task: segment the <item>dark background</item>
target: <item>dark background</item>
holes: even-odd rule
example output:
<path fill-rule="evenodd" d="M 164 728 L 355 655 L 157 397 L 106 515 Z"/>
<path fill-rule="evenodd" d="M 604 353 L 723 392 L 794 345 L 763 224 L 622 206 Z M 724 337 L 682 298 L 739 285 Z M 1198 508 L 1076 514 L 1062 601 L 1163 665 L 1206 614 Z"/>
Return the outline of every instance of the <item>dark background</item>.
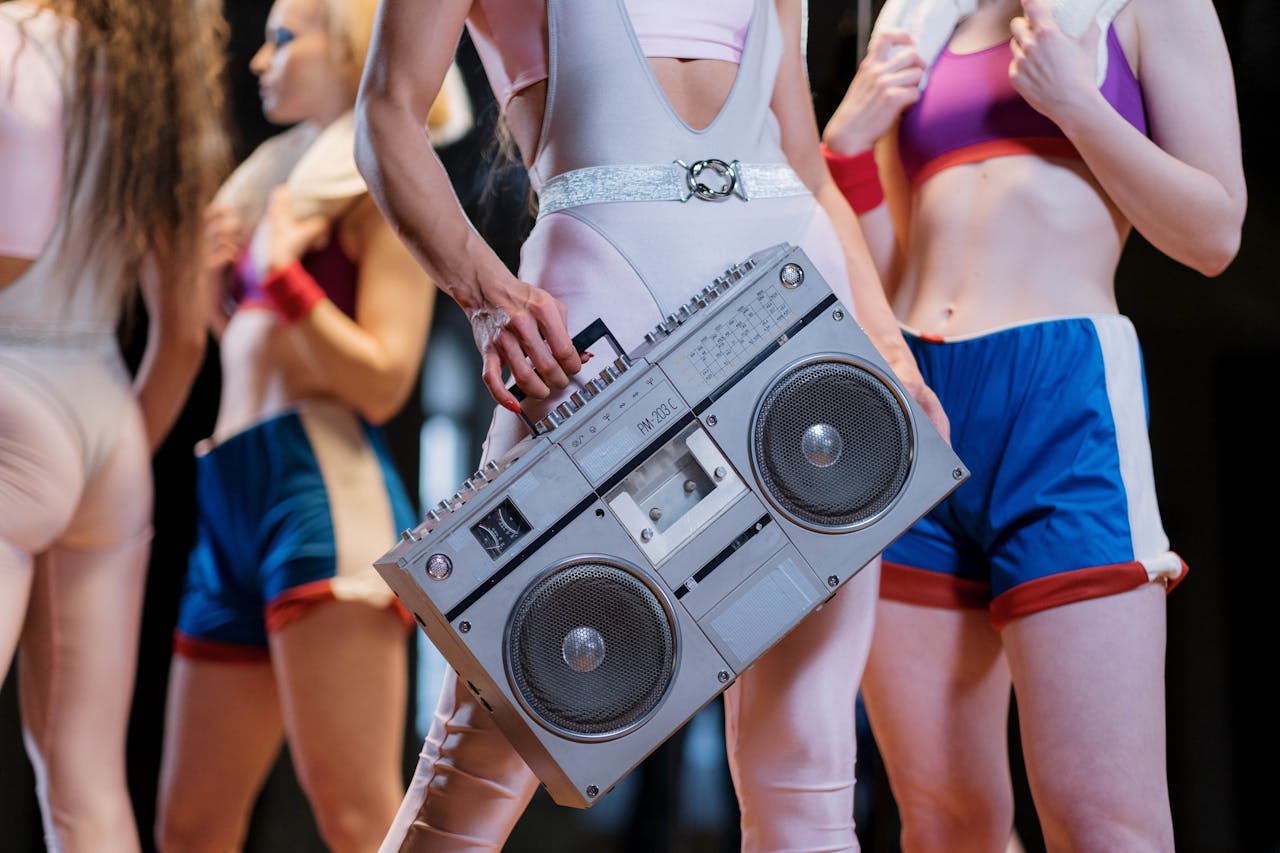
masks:
<path fill-rule="evenodd" d="M 1212 281 L 1170 261 L 1135 234 L 1124 253 L 1117 281 L 1121 309 L 1135 321 L 1145 352 L 1151 410 L 1151 435 L 1162 514 L 1172 542 L 1193 570 L 1170 600 L 1167 668 L 1169 775 L 1178 848 L 1184 851 L 1280 851 L 1280 825 L 1269 812 L 1278 787 L 1270 780 L 1277 761 L 1267 678 L 1276 644 L 1266 626 L 1278 584 L 1264 543 L 1280 478 L 1271 408 L 1280 351 L 1280 303 L 1271 276 L 1278 257 L 1274 110 L 1280 85 L 1280 12 L 1271 0 L 1218 0 L 1218 9 L 1235 67 L 1250 202 L 1240 255 L 1223 275 Z M 721 711 L 717 701 L 596 808 L 586 812 L 556 807 L 541 791 L 515 831 L 507 851 L 728 851 L 736 849 L 736 815 L 716 742 Z M 216 347 L 211 349 L 186 411 L 155 460 L 156 528 L 128 753 L 129 781 L 145 847 L 150 848 L 171 636 L 193 525 L 193 444 L 211 430 L 219 386 Z M 476 104 L 476 130 L 441 153 L 468 212 L 505 260 L 514 266 L 527 225 L 524 173 L 497 158 L 492 144 L 495 108 L 473 51 L 465 37 L 458 56 Z M 23 752 L 11 673 L 0 696 L 0 851 L 43 851 L 32 773 Z M 860 35 L 853 0 L 810 0 L 809 64 L 819 122 L 827 118 L 856 67 Z M 324 851 L 284 753 L 254 812 L 247 851 Z M 242 0 L 225 4 L 232 26 L 232 127 L 241 157 L 275 129 L 262 120 L 246 60 L 258 46 L 269 2 Z M 857 811 L 860 839 L 865 850 L 897 851 L 897 815 L 864 726 Z M 452 302 L 439 300 L 423 380 L 445 361 L 447 373 L 479 375 L 465 320 Z M 411 494 L 417 481 L 419 428 L 434 406 L 431 381 L 423 381 L 423 394 L 387 427 Z M 487 418 L 487 402 L 477 381 L 451 411 L 475 458 Z M 1028 851 L 1043 849 L 1033 809 L 1019 778 L 1017 826 Z M 420 738 L 409 714 L 404 771 L 410 773 Z"/>

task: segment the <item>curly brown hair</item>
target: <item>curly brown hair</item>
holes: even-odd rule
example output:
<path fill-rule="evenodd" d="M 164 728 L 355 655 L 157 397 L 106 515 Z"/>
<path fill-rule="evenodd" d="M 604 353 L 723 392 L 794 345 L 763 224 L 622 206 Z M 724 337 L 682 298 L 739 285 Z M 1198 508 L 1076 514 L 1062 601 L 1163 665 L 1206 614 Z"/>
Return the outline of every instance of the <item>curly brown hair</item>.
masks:
<path fill-rule="evenodd" d="M 155 251 L 168 286 L 193 286 L 198 266 L 204 211 L 231 163 L 226 128 L 223 70 L 228 29 L 217 0 L 48 0 L 47 6 L 78 24 L 72 96 L 67 106 L 67 212 L 73 199 L 86 192 L 93 223 L 93 255 L 107 250 L 115 268 L 101 271 L 118 289 L 123 300 L 132 293 L 144 255 Z"/>

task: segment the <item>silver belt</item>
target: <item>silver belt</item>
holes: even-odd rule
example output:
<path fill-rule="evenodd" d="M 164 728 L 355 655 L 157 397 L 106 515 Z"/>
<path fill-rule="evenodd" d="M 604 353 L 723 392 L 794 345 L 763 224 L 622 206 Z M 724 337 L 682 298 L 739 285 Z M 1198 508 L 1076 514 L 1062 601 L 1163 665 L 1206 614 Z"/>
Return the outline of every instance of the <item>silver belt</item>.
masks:
<path fill-rule="evenodd" d="M 26 325 L 0 320 L 0 345 L 12 345 L 22 347 L 48 347 L 60 349 L 92 351 L 103 349 L 113 349 L 118 346 L 116 333 L 112 330 L 87 328 L 62 328 L 58 327 Z"/>
<path fill-rule="evenodd" d="M 723 201 L 734 196 L 744 200 L 805 195 L 810 191 L 789 165 L 777 163 L 761 164 L 745 164 L 735 160 L 705 159 L 689 164 L 679 160 L 666 165 L 616 165 L 581 168 L 557 175 L 539 189 L 539 217 L 568 208 L 592 203 L 642 201 L 688 201 L 692 198 L 708 201 Z"/>

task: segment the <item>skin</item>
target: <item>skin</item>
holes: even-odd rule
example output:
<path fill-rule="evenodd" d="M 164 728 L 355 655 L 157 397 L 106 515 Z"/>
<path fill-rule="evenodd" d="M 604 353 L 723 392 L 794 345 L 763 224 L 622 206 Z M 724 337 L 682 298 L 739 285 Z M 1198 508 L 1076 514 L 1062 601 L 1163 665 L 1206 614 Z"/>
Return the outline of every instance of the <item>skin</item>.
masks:
<path fill-rule="evenodd" d="M 166 851 L 235 850 L 243 841 L 255 798 L 285 739 L 327 847 L 335 851 L 375 850 L 402 797 L 400 762 L 407 670 L 404 626 L 393 611 L 357 602 L 327 601 L 269 635 L 269 661 L 227 663 L 177 656 L 172 667 L 156 842 Z M 308 399 L 339 401 L 376 425 L 398 413 L 412 389 L 427 337 L 434 291 L 429 280 L 367 196 L 342 213 L 336 224 L 322 217 L 296 218 L 282 187 L 274 190 L 261 228 L 267 242 L 266 269 L 278 269 L 334 238 L 358 266 L 358 294 L 354 321 L 326 298 L 300 319 L 286 325 L 270 310 L 216 311 L 210 326 L 221 338 L 223 391 L 213 437 L 219 440 Z M 278 125 L 306 121 L 323 127 L 352 108 L 357 83 L 334 56 L 321 0 L 279 0 L 269 13 L 266 41 L 251 61 L 267 118 Z M 211 208 L 206 217 L 207 254 L 203 271 L 212 288 L 221 286 L 251 235 L 228 208 Z"/>
<path fill-rule="evenodd" d="M 1060 30 L 1043 0 L 992 0 L 958 26 L 950 48 L 962 54 L 1011 40 L 1010 80 L 1026 101 L 1057 124 L 1079 151 L 1084 162 L 1013 155 L 949 168 L 912 190 L 906 186 L 896 155 L 896 123 L 903 109 L 916 100 L 922 62 L 905 33 L 889 32 L 872 44 L 852 85 L 823 133 L 829 148 L 849 155 L 875 146 L 888 203 L 859 217 L 900 320 L 922 332 L 957 336 L 1050 317 L 1116 312 L 1114 274 L 1126 239 L 1134 228 L 1166 255 L 1211 277 L 1221 272 L 1237 253 L 1246 199 L 1230 61 L 1216 15 L 1209 0 L 1131 0 L 1113 26 L 1143 89 L 1152 135 L 1146 139 L 1105 102 L 1095 84 L 1096 26 L 1075 39 Z M 1009 837 L 1013 809 L 1005 733 L 1011 684 L 1017 690 L 1024 751 L 1037 810 L 1049 850 L 1173 850 L 1166 772 L 1164 707 L 1165 597 L 1163 585 L 1150 584 L 1127 593 L 1065 605 L 1015 620 L 997 633 L 983 611 L 944 610 L 881 600 L 863 690 L 903 818 L 903 847 L 913 851 L 1002 850 Z"/>
<path fill-rule="evenodd" d="M 510 408 L 518 405 L 502 381 L 505 368 L 528 396 L 541 399 L 568 385 L 568 376 L 579 372 L 582 362 L 570 343 L 563 306 L 553 297 L 512 275 L 467 219 L 452 193 L 447 175 L 421 130 L 431 102 L 439 89 L 472 5 L 470 0 L 405 0 L 381 5 L 372 54 L 363 77 L 357 115 L 357 160 L 376 200 L 433 280 L 474 319 L 505 315 L 510 320 L 497 335 L 478 321 L 476 338 L 483 360 L 483 381 L 496 401 Z M 947 433 L 945 417 L 933 394 L 923 383 L 887 305 L 857 223 L 830 178 L 820 153 L 799 36 L 801 13 L 799 0 L 778 0 L 787 47 L 771 103 L 782 129 L 782 147 L 789 161 L 831 217 L 845 247 L 851 289 L 861 325 L 939 429 Z M 733 82 L 737 66 L 722 60 L 650 59 L 655 76 L 677 113 L 692 127 L 703 128 L 716 116 Z M 526 161 L 536 147 L 546 94 L 545 80 L 517 92 L 507 109 L 507 122 Z"/>

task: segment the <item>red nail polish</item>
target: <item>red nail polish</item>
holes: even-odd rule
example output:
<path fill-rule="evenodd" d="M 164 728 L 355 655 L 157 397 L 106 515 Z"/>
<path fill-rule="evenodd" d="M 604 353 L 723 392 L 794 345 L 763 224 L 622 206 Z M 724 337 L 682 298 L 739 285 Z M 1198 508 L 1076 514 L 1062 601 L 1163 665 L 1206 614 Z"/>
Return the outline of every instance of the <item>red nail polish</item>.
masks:
<path fill-rule="evenodd" d="M 519 403 L 513 400 L 502 401 L 502 405 L 510 411 L 518 415 L 523 414 L 522 408 Z"/>
<path fill-rule="evenodd" d="M 581 361 L 585 362 L 589 360 L 594 357 L 593 353 L 589 352 L 579 353 Z"/>

